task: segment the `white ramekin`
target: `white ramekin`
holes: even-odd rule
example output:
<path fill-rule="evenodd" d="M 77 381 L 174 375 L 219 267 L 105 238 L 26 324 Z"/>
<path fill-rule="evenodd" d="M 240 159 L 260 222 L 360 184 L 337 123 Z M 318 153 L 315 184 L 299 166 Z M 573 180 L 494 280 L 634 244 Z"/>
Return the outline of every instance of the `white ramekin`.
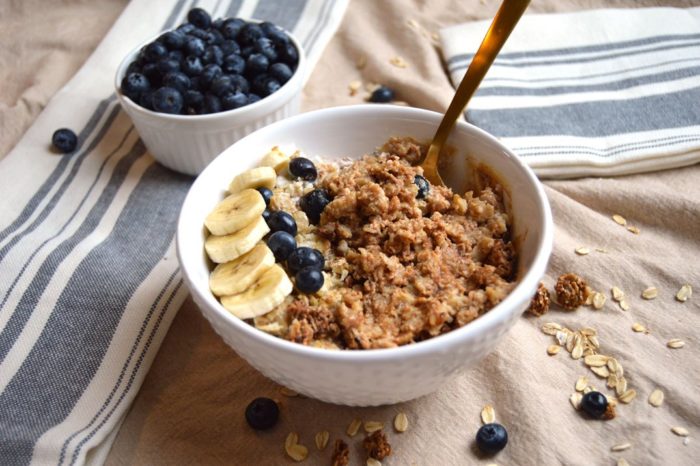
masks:
<path fill-rule="evenodd" d="M 306 63 L 305 53 L 299 42 L 287 31 L 299 54 L 299 63 L 292 77 L 279 90 L 255 103 L 236 109 L 213 114 L 197 115 L 173 115 L 155 112 L 142 107 L 121 93 L 120 88 L 121 82 L 128 67 L 144 46 L 154 40 L 157 36 L 143 43 L 129 53 L 120 64 L 115 75 L 115 85 L 116 93 L 123 108 L 129 116 L 146 146 L 155 159 L 165 166 L 178 172 L 190 175 L 197 175 L 219 154 L 230 145 L 256 130 L 274 122 L 299 113 L 302 87 L 303 89 Z"/>
<path fill-rule="evenodd" d="M 552 250 L 553 230 L 551 211 L 543 188 L 531 170 L 515 155 L 492 136 L 467 123 L 459 122 L 447 143 L 457 149 L 442 172 L 450 186 L 459 185 L 467 178 L 468 166 L 484 164 L 496 174 L 509 192 L 514 220 L 514 234 L 519 254 L 517 287 L 499 305 L 464 327 L 419 343 L 391 349 L 334 351 L 305 346 L 280 339 L 260 331 L 226 311 L 211 293 L 208 284 L 210 269 L 203 251 L 205 237 L 204 218 L 225 195 L 225 190 L 233 176 L 256 165 L 264 154 L 274 145 L 294 145 L 307 154 L 335 159 L 345 156 L 356 157 L 372 151 L 392 136 L 412 136 L 422 140 L 430 140 L 443 115 L 431 111 L 388 105 L 359 105 L 325 109 L 307 113 L 278 122 L 257 131 L 234 144 L 213 161 L 195 181 L 183 204 L 177 230 L 177 249 L 183 275 L 195 301 L 218 334 L 242 357 L 268 377 L 307 396 L 338 404 L 366 406 L 400 402 L 433 392 L 457 373 L 475 364 L 491 351 L 526 309 L 544 272 Z"/>

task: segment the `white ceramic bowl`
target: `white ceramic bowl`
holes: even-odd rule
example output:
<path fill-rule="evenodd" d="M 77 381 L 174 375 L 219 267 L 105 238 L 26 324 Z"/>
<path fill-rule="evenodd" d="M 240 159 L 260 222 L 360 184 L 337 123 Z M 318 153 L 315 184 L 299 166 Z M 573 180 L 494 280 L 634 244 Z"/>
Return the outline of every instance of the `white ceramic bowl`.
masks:
<path fill-rule="evenodd" d="M 229 146 L 250 133 L 271 123 L 299 113 L 301 93 L 304 83 L 306 62 L 305 53 L 299 42 L 287 31 L 299 54 L 299 63 L 291 79 L 277 91 L 255 103 L 236 109 L 213 114 L 197 115 L 173 115 L 155 112 L 142 107 L 121 93 L 120 86 L 127 69 L 144 45 L 150 43 L 155 37 L 145 42 L 130 52 L 121 63 L 117 70 L 115 77 L 116 93 L 123 108 L 129 116 L 149 151 L 160 163 L 169 168 L 188 175 L 197 175 L 218 155 Z"/>
<path fill-rule="evenodd" d="M 461 328 L 416 344 L 390 349 L 334 351 L 309 347 L 283 340 L 258 330 L 227 312 L 210 292 L 208 287 L 209 269 L 204 251 L 204 218 L 223 196 L 232 176 L 256 165 L 261 157 L 274 145 L 294 144 L 306 154 L 334 158 L 346 156 L 357 157 L 374 150 L 392 136 L 410 136 L 429 141 L 442 116 L 430 111 L 382 104 L 331 108 L 307 113 L 278 122 L 259 130 L 234 144 L 213 161 L 195 181 L 183 205 L 177 231 L 177 247 L 183 275 L 195 301 L 218 334 L 241 356 L 268 377 L 307 396 L 338 404 L 366 406 L 400 402 L 433 392 L 454 375 L 475 364 L 490 352 L 527 307 L 545 270 L 552 248 L 553 231 L 551 211 L 543 189 L 531 170 L 516 156 L 490 135 L 467 123 L 459 122 L 447 143 L 457 148 L 446 179 L 459 183 L 464 177 L 467 162 L 490 166 L 511 193 L 515 237 L 519 239 L 519 277 L 517 286 L 504 301 L 481 317 Z"/>

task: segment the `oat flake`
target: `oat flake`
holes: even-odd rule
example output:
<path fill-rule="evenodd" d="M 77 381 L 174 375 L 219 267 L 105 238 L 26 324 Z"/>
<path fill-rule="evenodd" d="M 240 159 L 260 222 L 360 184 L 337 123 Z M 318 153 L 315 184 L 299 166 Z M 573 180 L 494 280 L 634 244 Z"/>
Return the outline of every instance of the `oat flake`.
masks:
<path fill-rule="evenodd" d="M 488 404 L 482 409 L 481 414 L 481 419 L 483 423 L 483 424 L 487 424 L 492 423 L 495 421 L 495 411 L 492 405 Z"/>
<path fill-rule="evenodd" d="M 597 366 L 594 366 L 590 367 L 591 371 L 595 373 L 598 376 L 602 378 L 606 378 L 610 376 L 610 374 L 609 369 L 605 366 L 601 366 L 595 367 Z"/>
<path fill-rule="evenodd" d="M 295 391 L 286 387 L 281 387 L 280 389 L 280 393 L 288 397 L 294 397 L 298 396 L 298 392 Z"/>
<path fill-rule="evenodd" d="M 397 432 L 401 433 L 406 431 L 408 427 L 408 419 L 405 413 L 401 412 L 396 415 L 396 416 L 394 420 L 394 427 Z"/>
<path fill-rule="evenodd" d="M 588 255 L 590 252 L 589 248 L 585 247 L 579 247 L 575 249 L 575 253 L 579 255 Z"/>
<path fill-rule="evenodd" d="M 602 309 L 606 301 L 606 299 L 605 295 L 599 292 L 596 292 L 593 296 L 592 302 L 593 306 L 596 310 L 598 310 Z"/>
<path fill-rule="evenodd" d="M 683 302 L 687 301 L 692 295 L 692 289 L 691 285 L 687 284 L 684 284 L 679 290 L 676 295 L 675 297 L 677 301 Z"/>
<path fill-rule="evenodd" d="M 374 458 L 370 457 L 371 458 L 368 458 L 366 462 L 366 466 L 382 466 L 381 462 L 378 460 Z"/>
<path fill-rule="evenodd" d="M 632 445 L 629 443 L 623 443 L 621 444 L 616 445 L 612 447 L 611 446 L 611 451 L 617 452 L 624 451 L 630 448 L 631 448 Z"/>
<path fill-rule="evenodd" d="M 551 356 L 558 354 L 561 349 L 562 348 L 558 345 L 551 345 L 547 347 L 547 354 Z"/>
<path fill-rule="evenodd" d="M 588 385 L 588 380 L 586 376 L 580 376 L 577 380 L 575 386 L 576 391 L 580 392 L 584 390 Z"/>
<path fill-rule="evenodd" d="M 376 431 L 381 430 L 385 427 L 384 426 L 383 422 L 377 421 L 366 421 L 364 424 L 364 428 L 365 432 L 370 433 L 372 433 Z"/>
<path fill-rule="evenodd" d="M 631 402 L 636 396 L 636 392 L 634 389 L 630 389 L 619 395 L 618 394 L 620 402 L 627 404 Z"/>
<path fill-rule="evenodd" d="M 689 435 L 689 431 L 686 428 L 678 426 L 676 426 L 671 428 L 671 431 L 675 434 L 682 437 L 686 437 Z"/>
<path fill-rule="evenodd" d="M 628 462 L 623 458 L 619 458 L 617 461 L 617 466 L 630 466 Z"/>
<path fill-rule="evenodd" d="M 621 301 L 624 297 L 624 292 L 619 288 L 615 286 L 614 285 L 611 289 L 613 300 L 617 301 Z"/>
<path fill-rule="evenodd" d="M 651 286 L 642 291 L 642 298 L 647 300 L 651 300 L 656 298 L 658 295 L 658 291 L 656 287 Z"/>
<path fill-rule="evenodd" d="M 605 366 L 610 358 L 608 356 L 595 354 L 597 355 L 585 356 L 584 362 L 587 366 L 598 367 Z"/>
<path fill-rule="evenodd" d="M 580 405 L 582 398 L 582 394 L 580 393 L 574 393 L 569 397 L 570 402 L 574 408 L 574 409 L 578 410 L 580 409 Z"/>
<path fill-rule="evenodd" d="M 394 56 L 396 57 L 392 57 L 389 61 L 389 63 L 396 67 L 401 68 L 407 68 L 408 64 L 403 58 L 399 56 Z"/>
<path fill-rule="evenodd" d="M 623 226 L 627 224 L 627 222 L 625 218 L 618 214 L 614 214 L 612 217 L 613 220 L 618 224 Z"/>
<path fill-rule="evenodd" d="M 329 432 L 327 431 L 319 431 L 315 436 L 315 443 L 318 450 L 322 450 L 327 446 L 329 439 Z"/>
<path fill-rule="evenodd" d="M 646 330 L 646 329 L 643 324 L 638 323 L 634 323 L 632 326 L 632 330 L 639 333 L 641 332 L 645 332 Z"/>
<path fill-rule="evenodd" d="M 657 407 L 661 406 L 663 404 L 664 398 L 664 392 L 661 390 L 657 388 L 650 394 L 648 401 L 652 406 Z"/>
<path fill-rule="evenodd" d="M 288 456 L 298 463 L 304 460 L 308 457 L 308 448 L 300 444 L 295 444 L 285 449 Z"/>
<path fill-rule="evenodd" d="M 626 229 L 630 232 L 636 235 L 640 234 L 640 231 L 638 227 L 634 226 L 630 226 Z"/>
<path fill-rule="evenodd" d="M 362 420 L 358 418 L 356 418 L 349 424 L 346 430 L 347 435 L 351 437 L 355 436 L 358 432 L 362 424 Z"/>
<path fill-rule="evenodd" d="M 626 298 L 622 298 L 619 302 L 619 305 L 622 310 L 627 311 L 631 308 L 630 307 L 629 303 Z"/>
<path fill-rule="evenodd" d="M 548 323 L 543 324 L 542 329 L 543 333 L 550 335 L 556 335 L 557 331 L 562 330 L 562 326 L 556 323 L 550 322 Z"/>
<path fill-rule="evenodd" d="M 286 438 L 285 441 L 285 448 L 288 448 L 298 443 L 298 436 L 299 435 L 294 432 L 290 432 Z"/>
<path fill-rule="evenodd" d="M 675 338 L 668 341 L 667 344 L 668 347 L 674 349 L 679 349 L 684 347 L 685 343 L 682 339 Z"/>

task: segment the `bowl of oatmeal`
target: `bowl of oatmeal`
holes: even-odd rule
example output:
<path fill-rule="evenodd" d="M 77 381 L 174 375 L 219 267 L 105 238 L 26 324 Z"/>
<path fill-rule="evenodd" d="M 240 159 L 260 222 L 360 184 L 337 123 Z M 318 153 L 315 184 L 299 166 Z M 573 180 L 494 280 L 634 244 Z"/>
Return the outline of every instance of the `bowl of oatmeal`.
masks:
<path fill-rule="evenodd" d="M 361 105 L 313 111 L 270 125 L 242 139 L 221 154 L 199 175 L 183 205 L 177 232 L 178 257 L 193 298 L 219 335 L 241 356 L 268 377 L 305 395 L 339 404 L 366 406 L 400 402 L 430 393 L 458 373 L 476 364 L 491 351 L 528 305 L 545 270 L 552 246 L 552 217 L 546 197 L 534 174 L 511 152 L 489 134 L 460 121 L 448 141 L 441 168 L 447 187 L 429 185 L 417 166 L 442 116 L 433 112 L 405 107 Z"/>

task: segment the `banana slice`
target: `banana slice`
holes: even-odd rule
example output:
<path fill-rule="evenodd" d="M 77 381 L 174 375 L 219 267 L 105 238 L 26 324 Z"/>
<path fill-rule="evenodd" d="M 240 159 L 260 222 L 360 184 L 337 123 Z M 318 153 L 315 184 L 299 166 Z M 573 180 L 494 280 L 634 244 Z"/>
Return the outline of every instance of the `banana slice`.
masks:
<path fill-rule="evenodd" d="M 277 175 L 273 167 L 266 166 L 261 166 L 243 172 L 234 177 L 230 184 L 228 189 L 230 193 L 237 193 L 247 189 L 252 189 L 262 187 L 271 189 L 275 186 Z"/>
<path fill-rule="evenodd" d="M 250 287 L 265 271 L 275 264 L 275 259 L 274 255 L 264 242 L 258 242 L 254 248 L 245 254 L 230 262 L 217 265 L 211 274 L 209 282 L 211 291 L 217 296 L 233 295 L 244 291 Z"/>
<path fill-rule="evenodd" d="M 290 156 L 281 151 L 278 146 L 275 146 L 263 157 L 260 163 L 260 166 L 272 167 L 277 173 L 279 173 L 287 168 L 290 160 Z"/>
<path fill-rule="evenodd" d="M 283 268 L 276 264 L 262 274 L 258 280 L 249 288 L 244 293 L 221 297 L 221 303 L 229 312 L 242 319 L 247 319 L 262 315 L 270 311 L 283 302 L 286 296 L 292 293 L 293 285 Z"/>
<path fill-rule="evenodd" d="M 224 263 L 232 261 L 236 259 L 254 248 L 255 246 L 270 230 L 262 216 L 259 215 L 254 221 L 244 228 L 232 234 L 223 236 L 211 235 L 205 240 L 205 249 L 211 260 L 216 263 Z"/>
<path fill-rule="evenodd" d="M 266 206 L 265 202 L 261 194 L 257 191 L 253 189 L 247 189 L 235 194 L 230 195 L 221 201 L 205 219 L 205 225 L 212 234 L 217 235 L 228 235 L 244 228 L 261 216 Z"/>

